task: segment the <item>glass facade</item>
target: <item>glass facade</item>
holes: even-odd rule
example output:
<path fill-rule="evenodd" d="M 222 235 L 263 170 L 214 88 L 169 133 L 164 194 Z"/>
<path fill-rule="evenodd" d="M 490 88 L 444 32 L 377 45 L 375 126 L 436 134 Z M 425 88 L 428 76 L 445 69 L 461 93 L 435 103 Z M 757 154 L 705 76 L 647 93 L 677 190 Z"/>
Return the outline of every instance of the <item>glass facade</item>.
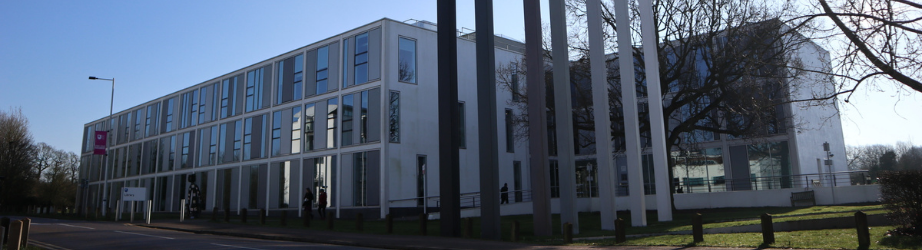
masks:
<path fill-rule="evenodd" d="M 368 81 L 368 57 L 369 55 L 368 50 L 369 46 L 368 39 L 368 33 L 363 33 L 355 37 L 354 71 L 354 75 L 353 77 L 355 86 L 356 85 L 364 83 Z"/>
<path fill-rule="evenodd" d="M 408 38 L 400 37 L 398 43 L 399 50 L 398 55 L 398 80 L 402 82 L 416 83 L 416 41 Z"/>

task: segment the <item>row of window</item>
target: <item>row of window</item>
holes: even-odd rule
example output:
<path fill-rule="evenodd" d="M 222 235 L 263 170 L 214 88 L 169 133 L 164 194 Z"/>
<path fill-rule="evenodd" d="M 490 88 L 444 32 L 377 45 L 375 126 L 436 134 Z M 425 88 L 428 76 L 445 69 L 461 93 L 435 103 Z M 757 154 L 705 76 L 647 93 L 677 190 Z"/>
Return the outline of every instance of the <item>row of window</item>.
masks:
<path fill-rule="evenodd" d="M 340 42 L 336 42 L 227 78 L 127 113 L 121 114 L 111 120 L 108 128 L 115 128 L 116 133 L 109 135 L 108 145 L 112 146 L 214 121 L 264 109 L 268 107 L 338 90 L 338 85 L 333 83 L 343 82 L 342 89 L 380 79 L 381 39 L 381 29 L 375 29 L 342 40 L 342 65 L 334 55 L 339 49 Z M 415 83 L 416 41 L 412 39 L 401 37 L 398 42 L 400 49 L 398 59 L 402 65 L 409 65 L 410 69 L 402 66 L 399 73 L 401 81 Z M 83 153 L 93 150 L 93 131 L 105 131 L 107 126 L 102 122 L 85 128 Z M 337 74 L 330 73 L 342 71 L 342 79 L 337 79 Z M 274 85 L 269 83 L 273 82 L 273 71 L 276 77 Z"/>
<path fill-rule="evenodd" d="M 195 166 L 206 166 L 286 155 L 381 141 L 380 127 L 382 123 L 380 104 L 382 95 L 379 87 L 343 95 L 341 99 L 336 97 L 280 110 L 204 127 L 194 130 L 137 143 L 111 150 L 109 178 L 118 178 L 188 168 Z M 95 173 L 90 173 L 91 180 L 102 180 L 102 173 L 94 168 Z M 397 138 L 399 127 L 389 129 L 392 134 L 391 138 Z M 399 106 L 391 106 L 388 110 L 399 110 Z M 93 166 L 100 166 L 98 158 Z M 337 126 L 341 126 L 339 134 L 336 133 Z M 400 120 L 397 116 L 388 120 Z M 398 111 L 390 115 L 399 115 Z"/>

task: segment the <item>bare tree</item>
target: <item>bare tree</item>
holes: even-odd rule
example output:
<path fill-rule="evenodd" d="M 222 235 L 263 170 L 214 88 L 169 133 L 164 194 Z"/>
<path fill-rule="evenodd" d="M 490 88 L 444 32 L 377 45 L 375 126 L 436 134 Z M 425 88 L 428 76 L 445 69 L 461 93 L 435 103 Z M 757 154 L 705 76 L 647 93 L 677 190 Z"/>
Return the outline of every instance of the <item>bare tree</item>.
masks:
<path fill-rule="evenodd" d="M 807 21 L 799 22 L 788 19 L 790 4 L 778 6 L 755 0 L 713 1 L 654 1 L 657 48 L 663 103 L 664 119 L 671 124 L 665 128 L 667 148 L 677 151 L 696 149 L 699 143 L 716 140 L 723 136 L 756 140 L 763 135 L 783 133 L 793 125 L 780 105 L 793 101 L 786 93 L 813 86 L 805 85 L 794 86 L 786 83 L 809 72 L 795 53 L 805 46 L 814 46 L 808 38 L 798 33 L 800 28 L 813 25 Z M 594 129 L 588 65 L 588 49 L 584 24 L 585 8 L 583 1 L 573 0 L 568 3 L 571 32 L 570 37 L 571 50 L 577 55 L 571 63 L 574 123 L 580 146 L 586 148 L 586 154 L 594 153 Z M 614 48 L 613 39 L 618 26 L 615 22 L 613 6 L 603 5 L 603 22 L 606 44 L 610 103 L 612 120 L 612 140 L 616 142 L 614 150 L 624 151 L 624 135 L 620 80 L 617 61 L 620 56 L 631 56 L 635 63 L 639 96 L 647 96 L 646 80 L 643 76 L 645 62 L 640 47 L 626 48 Z M 522 87 L 517 90 L 512 89 L 508 77 L 513 69 L 524 75 L 523 68 L 509 65 L 498 70 L 498 84 L 520 98 L 512 104 L 528 103 Z M 645 101 L 641 101 L 640 115 L 642 136 L 648 139 L 650 128 L 648 108 Z M 634 36 L 639 38 L 638 12 L 635 8 L 632 15 Z M 549 96 L 547 107 L 553 115 L 553 99 Z M 527 121 L 527 114 L 520 114 L 520 121 Z M 670 163 L 670 180 L 673 173 L 674 163 Z M 549 90 L 551 81 L 544 81 Z M 642 140 L 643 147 L 648 140 Z"/>
<path fill-rule="evenodd" d="M 828 17 L 835 25 L 835 30 L 846 45 L 835 51 L 839 52 L 835 74 L 841 81 L 842 93 L 852 93 L 862 84 L 875 85 L 893 81 L 918 92 L 922 92 L 922 3 L 905 0 L 842 0 L 831 6 L 827 0 L 818 0 L 820 14 L 808 15 L 809 18 L 820 16 Z"/>
<path fill-rule="evenodd" d="M 25 206 L 35 202 L 31 191 L 36 179 L 32 166 L 34 162 L 33 155 L 33 146 L 31 134 L 28 130 L 28 121 L 19 108 L 11 108 L 9 113 L 0 111 L 0 176 L 4 177 L 4 180 L 0 181 L 0 209 L 6 210 L 17 209 L 21 209 Z"/>

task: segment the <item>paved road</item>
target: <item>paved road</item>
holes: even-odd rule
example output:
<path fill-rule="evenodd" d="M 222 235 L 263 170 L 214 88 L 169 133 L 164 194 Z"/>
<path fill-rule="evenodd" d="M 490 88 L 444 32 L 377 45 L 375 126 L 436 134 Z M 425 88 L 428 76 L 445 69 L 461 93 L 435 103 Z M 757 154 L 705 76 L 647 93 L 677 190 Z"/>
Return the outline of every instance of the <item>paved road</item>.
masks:
<path fill-rule="evenodd" d="M 137 227 L 115 222 L 93 222 L 35 218 L 32 222 L 30 230 L 30 244 L 49 249 L 194 249 L 198 250 L 215 249 L 249 249 L 253 250 L 266 249 L 370 249 L 357 247 L 295 242 L 277 241 L 237 238 L 224 236 L 197 234 Z M 11 219 L 22 219 L 17 217 L 11 217 Z"/>

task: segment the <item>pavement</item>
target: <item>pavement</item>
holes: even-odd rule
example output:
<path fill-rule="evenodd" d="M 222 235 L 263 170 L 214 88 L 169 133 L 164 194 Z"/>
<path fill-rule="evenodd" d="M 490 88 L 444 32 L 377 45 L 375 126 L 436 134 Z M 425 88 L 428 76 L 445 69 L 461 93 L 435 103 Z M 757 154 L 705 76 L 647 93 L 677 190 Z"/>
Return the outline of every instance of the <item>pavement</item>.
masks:
<path fill-rule="evenodd" d="M 385 249 L 422 249 L 426 250 L 443 249 L 507 249 L 538 250 L 565 249 L 570 250 L 593 249 L 655 250 L 678 249 L 731 249 L 729 248 L 680 247 L 611 246 L 551 246 L 476 239 L 433 236 L 403 235 L 373 234 L 312 230 L 308 228 L 288 228 L 209 222 L 206 218 L 181 222 L 173 220 L 154 220 L 151 224 L 137 223 L 131 224 L 136 226 L 201 234 L 208 234 L 260 239 L 317 243 Z M 319 227 L 321 223 L 315 223 L 314 227 Z"/>

